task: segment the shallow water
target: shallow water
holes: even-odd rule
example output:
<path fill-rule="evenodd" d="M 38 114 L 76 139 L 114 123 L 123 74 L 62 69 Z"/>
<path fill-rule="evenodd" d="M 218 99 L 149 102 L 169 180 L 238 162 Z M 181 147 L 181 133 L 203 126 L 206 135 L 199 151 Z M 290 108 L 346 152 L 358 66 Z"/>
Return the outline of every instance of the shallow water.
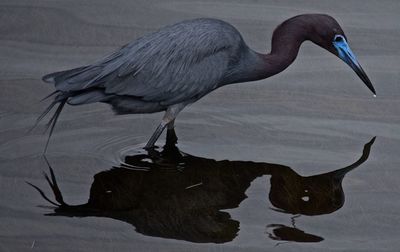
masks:
<path fill-rule="evenodd" d="M 345 6 L 326 1 L 238 2 L 234 1 L 206 2 L 182 1 L 120 1 L 110 3 L 103 1 L 62 1 L 58 2 L 4 1 L 0 4 L 0 72 L 0 247 L 1 251 L 21 251 L 33 249 L 41 251 L 126 251 L 263 251 L 270 249 L 286 251 L 396 251 L 399 246 L 400 176 L 400 139 L 399 62 L 400 28 L 398 24 L 399 1 L 346 1 Z M 229 21 L 239 29 L 250 46 L 260 51 L 265 51 L 274 27 L 288 17 L 305 12 L 320 12 L 332 14 L 342 24 L 354 52 L 377 89 L 378 96 L 374 99 L 358 78 L 344 63 L 310 43 L 304 44 L 295 63 L 280 75 L 251 84 L 235 85 L 218 90 L 183 111 L 177 120 L 178 150 L 148 155 L 141 150 L 162 114 L 115 116 L 105 104 L 67 108 L 63 111 L 50 144 L 47 156 L 65 202 L 73 207 L 52 208 L 27 181 L 39 187 L 54 202 L 54 196 L 42 173 L 49 173 L 47 164 L 41 155 L 46 141 L 42 126 L 30 133 L 26 133 L 46 105 L 38 101 L 53 90 L 39 79 L 46 73 L 89 63 L 125 43 L 157 28 L 183 19 L 199 17 L 216 17 Z"/>

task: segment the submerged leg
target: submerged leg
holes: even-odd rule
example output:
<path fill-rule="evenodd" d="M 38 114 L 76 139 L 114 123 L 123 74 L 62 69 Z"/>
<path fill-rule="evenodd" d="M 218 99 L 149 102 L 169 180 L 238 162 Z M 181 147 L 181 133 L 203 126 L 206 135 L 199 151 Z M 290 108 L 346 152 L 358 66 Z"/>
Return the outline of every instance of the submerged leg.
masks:
<path fill-rule="evenodd" d="M 145 149 L 150 149 L 154 147 L 154 145 L 161 134 L 167 125 L 172 122 L 173 126 L 173 122 L 178 114 L 185 106 L 185 104 L 177 104 L 168 108 L 161 122 L 147 143 L 145 147 Z"/>
<path fill-rule="evenodd" d="M 168 147 L 169 146 L 175 146 L 177 142 L 178 139 L 175 132 L 174 128 L 174 124 L 175 120 L 173 120 L 167 125 L 167 129 L 166 144 L 164 144 Z"/>

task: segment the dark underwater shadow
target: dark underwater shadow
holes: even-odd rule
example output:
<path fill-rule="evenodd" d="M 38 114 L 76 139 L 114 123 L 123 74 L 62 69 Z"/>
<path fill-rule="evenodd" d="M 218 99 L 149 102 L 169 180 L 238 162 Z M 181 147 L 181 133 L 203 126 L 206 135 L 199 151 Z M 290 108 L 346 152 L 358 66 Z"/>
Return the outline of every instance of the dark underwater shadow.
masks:
<path fill-rule="evenodd" d="M 237 236 L 239 229 L 239 221 L 232 219 L 229 213 L 222 210 L 236 208 L 247 197 L 245 193 L 252 181 L 261 176 L 270 175 L 271 186 L 268 198 L 276 211 L 294 215 L 315 215 L 328 214 L 338 210 L 343 206 L 345 198 L 342 186 L 342 181 L 345 175 L 367 161 L 374 138 L 365 145 L 361 157 L 354 163 L 346 167 L 326 173 L 305 177 L 301 176 L 288 166 L 259 162 L 216 160 L 198 157 L 181 152 L 174 146 L 165 147 L 162 151 L 153 150 L 146 154 L 127 156 L 121 166 L 95 174 L 88 202 L 81 205 L 68 205 L 64 201 L 53 171 L 50 166 L 50 176 L 45 176 L 54 193 L 55 201 L 48 198 L 41 189 L 33 185 L 47 201 L 56 206 L 54 212 L 46 215 L 57 216 L 82 217 L 93 216 L 111 218 L 129 223 L 135 227 L 136 231 L 144 235 L 202 243 L 223 243 L 231 241 Z M 271 239 L 283 241 L 308 242 L 318 242 L 324 240 L 320 236 L 309 234 L 297 228 L 292 217 L 293 228 L 280 224 L 271 224 L 267 226 L 269 230 L 268 235 Z"/>

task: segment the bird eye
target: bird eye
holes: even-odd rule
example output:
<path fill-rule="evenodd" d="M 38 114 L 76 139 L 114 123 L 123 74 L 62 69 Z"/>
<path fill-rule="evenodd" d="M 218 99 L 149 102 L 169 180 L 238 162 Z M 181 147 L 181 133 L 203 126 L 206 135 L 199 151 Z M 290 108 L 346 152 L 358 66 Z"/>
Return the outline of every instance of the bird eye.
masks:
<path fill-rule="evenodd" d="M 344 41 L 344 40 L 343 36 L 339 35 L 336 35 L 334 39 L 335 42 L 340 42 Z"/>

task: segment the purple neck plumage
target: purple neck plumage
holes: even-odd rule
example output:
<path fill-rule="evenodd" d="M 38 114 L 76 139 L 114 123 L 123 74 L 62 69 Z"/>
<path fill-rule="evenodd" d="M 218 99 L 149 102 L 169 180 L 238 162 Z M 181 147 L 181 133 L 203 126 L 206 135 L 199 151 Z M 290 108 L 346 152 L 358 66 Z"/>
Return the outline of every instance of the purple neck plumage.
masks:
<path fill-rule="evenodd" d="M 240 70 L 229 79 L 226 84 L 231 83 L 235 83 L 259 80 L 267 78 L 280 72 L 287 68 L 296 58 L 301 44 L 306 40 L 309 31 L 309 27 L 307 24 L 296 19 L 289 19 L 277 27 L 274 32 L 272 38 L 271 52 L 267 54 L 258 53 L 248 48 L 248 52 L 246 57 L 240 66 Z"/>
<path fill-rule="evenodd" d="M 252 81 L 264 79 L 281 72 L 287 68 L 295 60 L 301 44 L 305 41 L 310 30 L 310 26 L 300 20 L 292 18 L 285 21 L 276 28 L 272 36 L 272 41 L 271 52 L 267 54 L 258 53 L 247 47 L 245 55 L 238 66 L 224 79 L 220 85 L 221 86 L 228 84 Z"/>
<path fill-rule="evenodd" d="M 289 19 L 277 27 L 274 32 L 272 37 L 271 52 L 268 54 L 261 54 L 257 53 L 257 57 L 259 58 L 257 69 L 259 71 L 257 74 L 261 79 L 266 78 L 281 72 L 286 69 L 289 65 L 293 63 L 296 58 L 298 54 L 299 49 L 302 43 L 307 40 L 308 30 L 308 26 L 301 22 L 296 22 L 296 19 Z"/>

